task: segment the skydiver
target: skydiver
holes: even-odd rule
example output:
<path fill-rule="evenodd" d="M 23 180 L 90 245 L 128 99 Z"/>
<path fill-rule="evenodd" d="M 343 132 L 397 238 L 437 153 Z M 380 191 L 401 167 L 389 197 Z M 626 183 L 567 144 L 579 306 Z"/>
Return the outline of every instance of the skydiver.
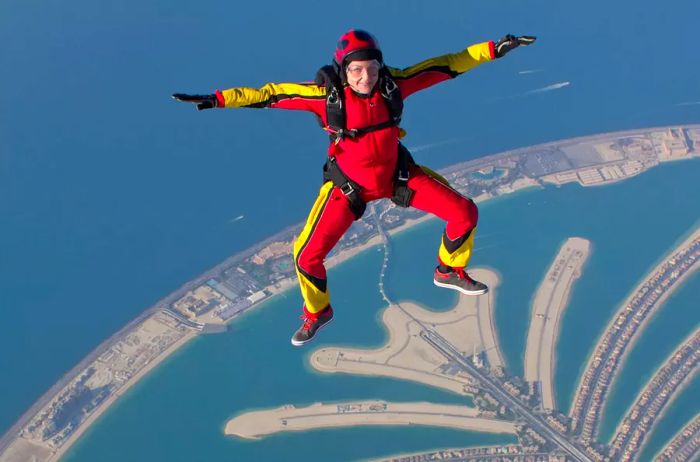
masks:
<path fill-rule="evenodd" d="M 535 37 L 507 35 L 497 42 L 489 41 L 472 45 L 459 52 L 431 58 L 404 69 L 386 67 L 377 38 L 365 31 L 352 28 L 338 39 L 332 65 L 321 68 L 314 83 L 270 83 L 258 88 L 237 87 L 207 95 L 173 94 L 176 100 L 195 104 L 198 110 L 214 108 L 277 108 L 312 112 L 320 119 L 331 140 L 324 170 L 324 181 L 304 227 L 294 244 L 293 255 L 303 299 L 302 324 L 290 340 L 293 345 L 300 346 L 312 340 L 318 330 L 333 318 L 324 259 L 355 220 L 362 218 L 367 202 L 389 197 L 397 206 L 417 208 L 447 221 L 438 251 L 438 264 L 433 273 L 433 284 L 469 295 L 483 295 L 488 289 L 485 284 L 470 277 L 465 270 L 471 256 L 478 217 L 477 206 L 450 186 L 443 177 L 426 167 L 417 165 L 400 140 L 405 133 L 399 126 L 404 99 L 418 91 L 458 76 L 483 63 L 500 58 L 518 46 L 534 44 Z"/>

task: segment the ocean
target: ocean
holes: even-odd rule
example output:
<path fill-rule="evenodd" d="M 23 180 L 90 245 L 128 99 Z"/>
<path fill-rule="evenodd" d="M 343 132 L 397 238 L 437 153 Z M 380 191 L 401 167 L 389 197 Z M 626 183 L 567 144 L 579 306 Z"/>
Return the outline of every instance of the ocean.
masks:
<path fill-rule="evenodd" d="M 161 1 L 95 3 L 82 0 L 73 2 L 5 2 L 0 5 L 0 39 L 3 43 L 0 106 L 0 311 L 0 371 L 0 431 L 6 431 L 33 402 L 94 347 L 164 295 L 234 253 L 304 218 L 317 191 L 326 139 L 310 116 L 277 111 L 195 111 L 168 98 L 174 92 L 204 93 L 225 87 L 311 79 L 320 65 L 329 61 L 336 38 L 349 27 L 364 27 L 379 36 L 388 63 L 399 67 L 507 33 L 538 35 L 538 44 L 407 99 L 404 124 L 419 161 L 437 168 L 493 152 L 558 139 L 630 128 L 699 122 L 697 75 L 700 64 L 682 45 L 690 42 L 698 5 L 686 0 L 669 7 L 652 1 L 572 4 L 549 0 L 466 4 L 455 0 L 434 5 L 417 1 L 346 4 L 341 14 L 329 15 L 327 3 L 306 3 L 303 11 L 286 12 L 286 3 L 238 4 L 216 1 L 193 4 Z M 655 237 L 668 231 L 650 216 L 651 233 L 640 232 L 638 240 L 661 246 L 657 253 L 631 255 L 637 274 L 605 271 L 617 248 L 593 251 L 604 260 L 589 262 L 601 279 L 587 287 L 603 308 L 613 311 L 617 288 L 636 280 L 669 243 Z M 540 249 L 511 270 L 512 277 L 529 285 L 540 277 L 565 226 L 545 244 L 532 242 L 542 227 L 534 224 L 522 229 L 516 246 Z M 503 336 L 522 346 L 525 330 L 498 317 Z M 569 395 L 578 370 L 562 368 L 558 394 Z M 485 245 L 502 231 L 486 217 L 479 231 Z M 644 203 L 659 195 L 678 203 L 652 183 L 635 198 Z M 685 172 L 673 166 L 639 179 L 646 182 Z M 530 295 L 515 291 L 504 303 L 526 308 Z M 450 298 L 435 293 L 429 297 L 434 307 L 447 307 Z M 580 361 L 588 352 L 584 346 L 573 347 L 572 361 Z M 527 193 L 503 202 L 505 208 L 518 207 Z M 564 201 L 578 189 L 568 187 L 554 195 Z M 506 354 L 515 372 L 520 367 L 507 346 Z M 515 266 L 494 256 L 494 268 Z M 183 352 L 168 361 L 174 365 Z"/>
<path fill-rule="evenodd" d="M 329 272 L 329 280 L 337 319 L 319 335 L 319 341 L 302 350 L 289 346 L 289 337 L 297 326 L 298 296 L 294 289 L 235 322 L 227 334 L 199 338 L 169 359 L 135 387 L 91 429 L 66 457 L 67 461 L 114 460 L 193 460 L 205 453 L 208 460 L 240 459 L 297 460 L 301 451 L 308 460 L 353 460 L 442 447 L 460 447 L 513 441 L 506 436 L 403 427 L 341 429 L 277 435 L 254 443 L 222 435 L 227 419 L 249 409 L 353 400 L 426 401 L 469 404 L 469 399 L 421 385 L 389 379 L 315 373 L 307 363 L 312 350 L 331 344 L 374 349 L 384 344 L 387 335 L 379 320 L 384 307 L 376 287 L 383 254 L 375 246 Z M 498 271 L 502 279 L 496 291 L 495 315 L 498 337 L 510 372 L 521 374 L 531 298 L 561 244 L 568 236 L 582 236 L 592 241 L 593 251 L 572 293 L 571 302 L 562 318 L 555 372 L 556 395 L 560 408 L 567 410 L 582 366 L 610 316 L 642 276 L 699 221 L 693 199 L 700 194 L 700 184 L 692 180 L 700 174 L 700 160 L 665 165 L 628 181 L 611 186 L 592 188 L 570 186 L 521 192 L 512 197 L 483 204 L 472 266 L 488 266 Z M 652 373 L 684 337 L 697 327 L 700 317 L 695 306 L 700 289 L 700 278 L 695 274 L 653 319 L 621 372 L 623 377 L 614 388 L 602 435 L 607 438 Z M 438 311 L 449 309 L 456 300 L 455 294 L 432 286 L 431 275 L 442 224 L 433 219 L 394 237 L 386 287 L 392 299 L 410 299 Z M 696 413 L 700 390 L 696 385 L 684 391 L 662 422 L 650 448 L 657 449 Z M 657 194 L 643 202 L 638 200 L 650 186 L 666 190 L 670 195 Z M 638 231 L 648 225 L 657 231 L 653 237 Z"/>

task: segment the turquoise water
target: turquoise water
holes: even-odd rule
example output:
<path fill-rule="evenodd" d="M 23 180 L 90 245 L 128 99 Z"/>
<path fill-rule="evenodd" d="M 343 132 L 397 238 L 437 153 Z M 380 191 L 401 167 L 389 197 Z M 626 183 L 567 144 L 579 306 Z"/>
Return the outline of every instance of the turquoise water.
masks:
<path fill-rule="evenodd" d="M 289 297 L 280 297 L 246 316 L 224 335 L 200 338 L 175 355 L 139 384 L 114 408 L 75 447 L 65 460 L 196 460 L 198 454 L 206 454 L 206 460 L 226 460 L 232 456 L 239 460 L 298 460 L 303 452 L 308 460 L 347 460 L 429 448 L 474 444 L 512 442 L 515 438 L 505 435 L 485 435 L 430 428 L 363 428 L 316 431 L 304 434 L 283 434 L 255 442 L 223 437 L 223 428 L 227 419 L 244 410 L 287 404 L 307 405 L 317 401 L 328 402 L 376 398 L 397 401 L 431 401 L 470 405 L 471 399 L 416 384 L 391 379 L 321 374 L 311 371 L 307 363 L 311 350 L 290 347 L 289 339 L 297 324 L 298 306 L 296 290 Z M 387 332 L 377 323 L 382 307 L 376 286 L 382 254 L 373 249 L 330 272 L 330 277 L 334 282 L 334 302 L 338 307 L 333 325 L 326 330 L 316 346 L 327 344 L 375 347 L 384 343 Z"/>
<path fill-rule="evenodd" d="M 626 414 L 631 403 L 628 399 L 629 395 L 636 396 L 646 385 L 658 368 L 676 350 L 678 345 L 686 339 L 698 328 L 698 300 L 700 300 L 700 276 L 696 273 L 691 280 L 682 286 L 675 296 L 668 300 L 664 306 L 649 323 L 642 338 L 631 351 L 625 366 L 621 370 L 621 375 L 611 395 L 609 404 L 605 410 L 605 424 L 602 428 L 601 437 L 606 440 L 613 438 L 616 427 Z M 688 420 L 700 410 L 700 406 L 686 407 Z M 643 369 L 645 374 L 638 374 Z M 686 319 L 689 322 L 679 322 Z"/>
<path fill-rule="evenodd" d="M 199 338 L 176 354 L 134 388 L 90 430 L 65 459 L 70 461 L 151 459 L 190 460 L 205 451 L 209 460 L 222 460 L 231 456 L 245 460 L 254 453 L 266 460 L 298 460 L 298 452 L 313 445 L 313 450 L 305 453 L 308 460 L 348 460 L 413 451 L 510 441 L 508 437 L 436 429 L 378 428 L 336 429 L 275 436 L 255 443 L 222 436 L 222 430 L 227 418 L 248 409 L 274 407 L 288 403 L 303 405 L 314 402 L 375 398 L 397 401 L 423 400 L 467 404 L 465 398 L 420 385 L 384 378 L 316 374 L 306 365 L 311 349 L 290 348 L 289 337 L 296 324 L 298 296 L 293 290 L 237 321 L 225 335 Z M 581 236 L 593 241 L 593 251 L 562 320 L 556 372 L 556 393 L 561 407 L 567 410 L 581 366 L 609 317 L 641 276 L 698 221 L 698 211 L 693 198 L 700 196 L 700 160 L 663 166 L 623 183 L 599 188 L 566 187 L 531 190 L 483 205 L 473 264 L 493 267 L 503 278 L 496 294 L 496 319 L 499 339 L 510 371 L 521 373 L 530 299 L 561 243 L 569 236 Z M 337 318 L 314 347 L 331 344 L 371 348 L 384 344 L 386 333 L 378 321 L 383 307 L 376 286 L 382 255 L 377 246 L 329 272 Z M 695 304 L 700 292 L 700 278 L 692 277 L 651 322 L 644 336 L 634 349 L 615 388 L 602 435 L 607 436 L 633 400 L 641 384 L 700 320 Z M 391 298 L 412 299 L 440 311 L 448 308 L 456 301 L 454 294 L 432 286 L 431 274 L 442 225 L 434 219 L 392 238 L 392 250 L 387 285 Z M 695 382 L 677 400 L 654 434 L 648 449 L 654 452 L 697 411 L 700 390 Z M 651 187 L 666 194 L 648 194 Z"/>
<path fill-rule="evenodd" d="M 677 432 L 681 427 L 681 422 L 683 427 L 693 419 L 697 415 L 698 409 L 697 402 L 700 395 L 700 382 L 696 379 L 684 390 L 682 391 L 681 398 L 670 406 L 666 414 L 660 419 L 658 427 L 651 435 L 648 442 L 648 446 L 644 447 L 640 455 L 639 460 L 652 460 L 652 457 L 660 451 L 675 437 Z"/>
<path fill-rule="evenodd" d="M 326 138 L 309 115 L 277 111 L 197 111 L 169 100 L 175 91 L 209 92 L 216 88 L 312 78 L 318 66 L 329 61 L 337 37 L 348 27 L 364 27 L 378 34 L 388 62 L 399 67 L 510 32 L 538 34 L 537 45 L 407 99 L 404 121 L 408 146 L 433 146 L 416 153 L 418 160 L 436 168 L 500 150 L 598 132 L 700 121 L 700 106 L 686 103 L 698 100 L 696 77 L 700 63 L 676 43 L 691 43 L 698 2 L 680 0 L 671 9 L 658 2 L 558 2 L 550 0 L 469 3 L 452 0 L 435 5 L 419 1 L 379 2 L 368 15 L 366 3 L 347 4 L 341 14 L 329 18 L 326 3 L 318 2 L 267 29 L 249 18 L 275 18 L 288 4 L 278 1 L 250 4 L 208 0 L 197 4 L 156 0 L 99 3 L 79 0 L 69 2 L 0 2 L 0 42 L 4 43 L 0 121 L 0 315 L 12 321 L 0 324 L 0 369 L 11 379 L 0 384 L 0 433 L 38 397 L 94 347 L 165 294 L 234 253 L 305 217 L 317 189 Z M 560 90 L 526 94 L 564 80 L 572 83 Z M 649 56 L 661 56 L 681 72 L 669 72 L 664 63 L 649 64 Z M 504 117 L 518 121 L 503 126 Z"/>

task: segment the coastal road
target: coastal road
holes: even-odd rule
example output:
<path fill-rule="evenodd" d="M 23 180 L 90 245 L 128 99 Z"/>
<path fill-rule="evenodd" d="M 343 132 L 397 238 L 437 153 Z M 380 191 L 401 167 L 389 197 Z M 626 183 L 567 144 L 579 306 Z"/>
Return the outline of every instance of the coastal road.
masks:
<path fill-rule="evenodd" d="M 534 414 L 526 407 L 513 397 L 504 392 L 494 380 L 484 374 L 466 360 L 463 357 L 453 346 L 438 334 L 427 329 L 422 332 L 422 336 L 425 340 L 449 359 L 451 359 L 464 368 L 464 370 L 480 381 L 482 386 L 493 394 L 501 402 L 524 417 L 529 425 L 535 430 L 549 439 L 577 460 L 583 462 L 593 462 L 590 458 L 562 435 L 556 432 L 552 429 L 538 416 Z"/>
<path fill-rule="evenodd" d="M 592 462 L 585 454 L 562 436 L 553 430 L 517 400 L 503 391 L 499 385 L 468 362 L 464 360 L 460 352 L 455 349 L 452 344 L 405 311 L 400 305 L 396 304 L 406 315 L 414 319 L 422 328 L 421 336 L 435 349 L 464 368 L 469 374 L 481 381 L 482 386 L 492 392 L 500 402 L 507 404 L 511 409 L 516 410 L 526 419 L 531 427 L 548 438 L 579 461 Z M 374 214 L 378 230 L 382 236 L 385 248 L 385 256 L 380 281 L 380 291 L 387 303 L 392 303 L 383 290 L 383 279 L 388 260 L 389 251 L 388 238 L 375 212 Z"/>

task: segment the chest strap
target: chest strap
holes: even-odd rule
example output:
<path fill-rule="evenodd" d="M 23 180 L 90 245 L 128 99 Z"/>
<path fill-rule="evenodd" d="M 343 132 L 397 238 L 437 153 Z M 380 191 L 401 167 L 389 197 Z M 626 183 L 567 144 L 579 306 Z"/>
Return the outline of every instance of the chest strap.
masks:
<path fill-rule="evenodd" d="M 384 122 L 366 127 L 351 129 L 334 129 L 330 126 L 323 128 L 330 133 L 331 141 L 336 144 L 340 142 L 343 138 L 347 137 L 352 139 L 356 139 L 365 134 L 391 127 L 399 125 L 401 119 L 395 120 L 391 119 Z"/>

